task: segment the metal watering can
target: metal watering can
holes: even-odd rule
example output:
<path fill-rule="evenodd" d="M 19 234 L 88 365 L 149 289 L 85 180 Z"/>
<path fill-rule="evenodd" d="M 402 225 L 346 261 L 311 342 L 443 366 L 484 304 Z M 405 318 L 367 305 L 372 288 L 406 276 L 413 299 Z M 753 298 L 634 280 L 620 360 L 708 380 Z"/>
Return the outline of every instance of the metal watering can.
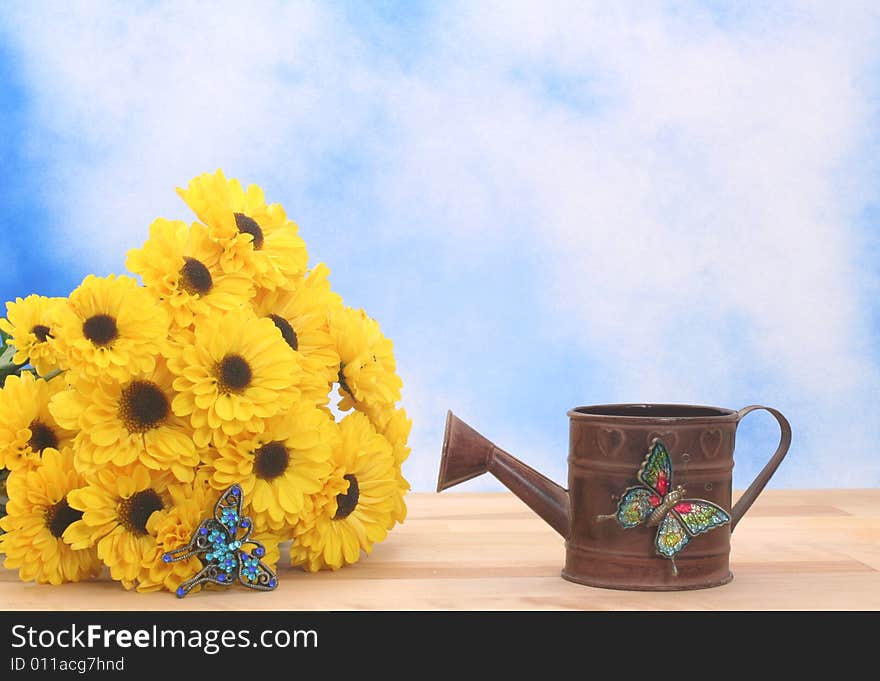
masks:
<path fill-rule="evenodd" d="M 511 456 L 450 412 L 447 417 L 437 488 L 438 492 L 488 472 L 512 491 L 565 539 L 566 555 L 562 577 L 573 582 L 605 588 L 660 591 L 704 588 L 723 585 L 734 578 L 729 568 L 730 535 L 785 457 L 791 442 L 791 428 L 785 417 L 775 409 L 756 405 L 734 410 L 706 406 L 651 404 L 619 404 L 578 407 L 569 411 L 570 434 L 568 490 Z M 763 409 L 775 417 L 782 432 L 776 452 L 735 504 L 731 505 L 733 457 L 737 426 L 748 413 Z"/>

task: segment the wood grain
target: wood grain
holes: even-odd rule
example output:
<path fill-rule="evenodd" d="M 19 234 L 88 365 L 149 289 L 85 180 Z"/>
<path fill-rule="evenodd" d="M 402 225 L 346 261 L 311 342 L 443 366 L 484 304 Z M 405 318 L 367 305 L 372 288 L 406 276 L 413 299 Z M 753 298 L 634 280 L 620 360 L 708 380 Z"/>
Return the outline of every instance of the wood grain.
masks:
<path fill-rule="evenodd" d="M 169 593 L 136 594 L 107 579 L 56 587 L 21 583 L 15 571 L 0 569 L 0 608 L 8 610 L 291 610 L 410 609 L 497 610 L 560 609 L 643 610 L 880 609 L 880 489 L 866 490 L 766 490 L 739 526 L 732 540 L 733 583 L 712 590 L 665 593 L 610 591 L 572 584 L 558 577 L 563 561 L 563 540 L 511 494 L 429 493 L 409 495 L 410 517 L 359 564 L 333 573 L 310 574 L 280 566 L 278 590 L 267 595 L 235 589 L 222 593 L 196 594 L 180 601 Z"/>

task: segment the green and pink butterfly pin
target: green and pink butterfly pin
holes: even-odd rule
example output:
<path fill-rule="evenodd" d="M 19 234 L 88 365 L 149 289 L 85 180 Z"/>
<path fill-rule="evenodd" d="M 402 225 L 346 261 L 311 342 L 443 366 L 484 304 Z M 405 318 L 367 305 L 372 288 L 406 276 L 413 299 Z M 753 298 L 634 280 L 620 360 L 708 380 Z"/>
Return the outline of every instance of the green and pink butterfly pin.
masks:
<path fill-rule="evenodd" d="M 636 477 L 641 484 L 627 488 L 621 496 L 615 513 L 597 516 L 599 520 L 616 519 L 622 528 L 631 529 L 644 523 L 648 527 L 659 526 L 654 543 L 659 555 L 670 559 L 674 576 L 678 574 L 675 557 L 694 537 L 730 522 L 730 515 L 720 507 L 712 502 L 702 499 L 685 499 L 687 492 L 683 485 L 674 486 L 671 456 L 660 438 L 654 438 L 644 461 Z"/>

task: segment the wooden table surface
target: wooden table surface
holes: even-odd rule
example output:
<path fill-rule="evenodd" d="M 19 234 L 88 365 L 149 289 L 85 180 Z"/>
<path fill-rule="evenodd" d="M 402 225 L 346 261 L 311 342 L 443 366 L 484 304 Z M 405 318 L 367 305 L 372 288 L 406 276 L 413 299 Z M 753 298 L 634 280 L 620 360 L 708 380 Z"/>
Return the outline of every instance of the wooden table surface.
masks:
<path fill-rule="evenodd" d="M 559 577 L 564 552 L 562 539 L 511 494 L 427 493 L 409 495 L 410 517 L 359 564 L 333 573 L 308 574 L 288 567 L 279 567 L 279 588 L 273 593 L 253 593 L 242 589 L 193 595 L 180 601 L 170 593 L 136 594 L 106 579 L 57 587 L 20 583 L 15 572 L 0 568 L 0 610 L 232 610 L 236 609 L 321 610 L 377 609 L 382 610 L 438 609 L 469 610 L 580 609 L 649 610 L 880 609 L 880 489 L 858 490 L 765 491 L 738 527 L 732 541 L 731 565 L 736 578 L 729 585 L 700 591 L 653 593 L 604 590 L 570 583 Z"/>

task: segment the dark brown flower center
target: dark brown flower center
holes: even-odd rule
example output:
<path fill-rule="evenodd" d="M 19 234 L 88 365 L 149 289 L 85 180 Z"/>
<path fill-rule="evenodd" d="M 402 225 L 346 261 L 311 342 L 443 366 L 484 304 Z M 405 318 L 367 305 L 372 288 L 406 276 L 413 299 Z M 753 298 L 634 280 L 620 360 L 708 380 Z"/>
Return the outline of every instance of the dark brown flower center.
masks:
<path fill-rule="evenodd" d="M 37 419 L 30 424 L 29 429 L 32 433 L 28 443 L 32 451 L 41 453 L 47 448 L 58 449 L 58 438 L 53 428 Z"/>
<path fill-rule="evenodd" d="M 356 477 L 352 474 L 348 474 L 343 477 L 350 483 L 346 493 L 337 495 L 337 511 L 333 519 L 342 519 L 350 515 L 355 509 L 358 503 L 359 497 L 359 485 Z"/>
<path fill-rule="evenodd" d="M 270 314 L 269 317 L 281 333 L 284 339 L 293 350 L 298 350 L 298 339 L 295 331 L 289 321 L 280 315 Z"/>
<path fill-rule="evenodd" d="M 253 218 L 241 213 L 235 213 L 234 215 L 237 227 L 240 233 L 248 234 L 252 236 L 254 249 L 258 250 L 262 249 L 264 242 L 264 235 L 262 230 L 258 223 Z"/>
<path fill-rule="evenodd" d="M 50 331 L 51 331 L 49 327 L 44 325 L 38 324 L 31 329 L 31 333 L 37 338 L 38 342 L 46 342 L 48 338 L 52 337 Z"/>
<path fill-rule="evenodd" d="M 344 374 L 344 364 L 341 364 L 339 369 L 338 374 L 337 380 L 341 388 L 351 395 L 352 395 L 352 391 L 346 382 Z"/>
<path fill-rule="evenodd" d="M 163 509 L 164 505 L 158 493 L 152 489 L 148 489 L 139 492 L 121 502 L 120 515 L 121 522 L 128 531 L 137 535 L 147 535 L 146 525 L 151 515 L 155 512 Z"/>
<path fill-rule="evenodd" d="M 252 371 L 250 366 L 246 360 L 240 356 L 232 354 L 225 356 L 221 362 L 217 365 L 217 376 L 221 393 L 233 393 L 240 392 L 247 388 L 251 383 L 252 379 Z"/>
<path fill-rule="evenodd" d="M 274 441 L 264 445 L 254 452 L 255 459 L 254 464 L 254 473 L 258 478 L 266 480 L 271 480 L 280 476 L 287 470 L 290 460 L 290 455 L 286 446 L 281 442 Z"/>
<path fill-rule="evenodd" d="M 203 295 L 209 293 L 213 286 L 213 281 L 211 273 L 205 265 L 197 259 L 189 257 L 184 257 L 184 264 L 180 271 L 180 286 L 183 290 L 191 295 Z"/>
<path fill-rule="evenodd" d="M 118 330 L 116 321 L 112 316 L 104 314 L 99 314 L 91 317 L 84 322 L 82 328 L 84 336 L 96 346 L 106 346 L 118 337 Z"/>
<path fill-rule="evenodd" d="M 46 526 L 54 537 L 60 538 L 69 526 L 82 518 L 83 512 L 70 507 L 66 497 L 60 501 L 47 509 L 45 518 Z"/>
<path fill-rule="evenodd" d="M 157 385 L 149 381 L 138 380 L 130 383 L 122 391 L 119 402 L 119 417 L 129 431 L 133 433 L 142 433 L 158 426 L 166 419 L 170 411 L 170 405 L 167 397 Z"/>

